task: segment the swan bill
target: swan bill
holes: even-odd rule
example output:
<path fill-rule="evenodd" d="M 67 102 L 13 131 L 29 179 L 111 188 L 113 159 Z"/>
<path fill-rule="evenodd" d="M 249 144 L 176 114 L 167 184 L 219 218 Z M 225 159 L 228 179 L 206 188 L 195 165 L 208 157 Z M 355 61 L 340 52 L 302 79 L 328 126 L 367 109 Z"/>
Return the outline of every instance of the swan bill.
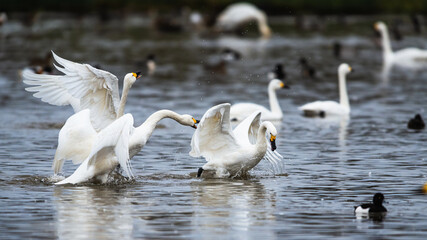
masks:
<path fill-rule="evenodd" d="M 271 146 L 271 150 L 274 151 L 276 150 L 276 146 L 275 139 L 276 141 L 276 136 L 272 135 L 271 136 L 270 140 Z"/>
<path fill-rule="evenodd" d="M 200 177 L 204 170 L 203 168 L 199 168 L 198 170 L 197 177 Z"/>
<path fill-rule="evenodd" d="M 199 120 L 194 119 L 196 118 L 192 118 L 192 119 L 194 123 L 191 127 L 195 129 L 197 129 L 196 123 L 197 124 L 201 121 Z"/>
<path fill-rule="evenodd" d="M 135 72 L 137 73 L 132 73 L 133 76 L 137 79 L 141 77 L 141 75 L 142 77 L 141 72 Z"/>

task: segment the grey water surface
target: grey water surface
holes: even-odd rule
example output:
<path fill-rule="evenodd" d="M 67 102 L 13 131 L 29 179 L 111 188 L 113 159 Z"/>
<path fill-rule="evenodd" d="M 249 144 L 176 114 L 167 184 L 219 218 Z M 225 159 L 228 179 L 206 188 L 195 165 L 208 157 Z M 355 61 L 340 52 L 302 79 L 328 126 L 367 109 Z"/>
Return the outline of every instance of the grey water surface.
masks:
<path fill-rule="evenodd" d="M 427 180 L 427 132 L 406 129 L 407 121 L 419 112 L 426 117 L 427 87 L 427 71 L 414 72 L 394 70 L 388 82 L 381 79 L 381 51 L 374 41 L 371 27 L 376 19 L 354 18 L 345 25 L 336 24 L 325 32 L 289 30 L 279 19 L 272 21 L 275 34 L 268 40 L 227 36 L 205 38 L 191 32 L 172 34 L 153 31 L 144 21 L 111 22 L 103 25 L 92 19 L 77 19 L 62 16 L 54 21 L 41 21 L 31 27 L 12 21 L 0 29 L 0 239 L 283 239 L 427 239 L 427 197 L 418 191 Z M 250 101 L 268 106 L 266 75 L 278 61 L 284 64 L 290 90 L 280 90 L 278 94 L 284 113 L 277 140 L 277 150 L 284 156 L 285 172 L 276 176 L 267 162 L 262 162 L 252 171 L 249 179 L 199 179 L 194 176 L 205 160 L 189 157 L 190 141 L 194 129 L 182 126 L 171 120 L 163 120 L 141 152 L 132 159 L 136 179 L 116 178 L 106 185 L 86 184 L 75 186 L 55 186 L 51 167 L 60 127 L 72 113 L 72 108 L 47 105 L 27 92 L 17 72 L 27 66 L 30 58 L 46 55 L 51 49 L 64 58 L 79 62 L 97 64 L 121 78 L 128 72 L 138 71 L 146 55 L 156 53 L 158 68 L 154 75 L 140 77 L 131 90 L 125 111 L 133 114 L 136 126 L 140 124 L 154 111 L 164 109 L 190 114 L 199 119 L 208 108 L 218 103 Z M 338 100 L 337 67 L 342 62 L 348 62 L 356 71 L 348 76 L 348 89 L 352 111 L 350 119 L 322 119 L 304 118 L 296 107 L 315 100 Z M 355 218 L 352 206 L 371 200 L 376 191 L 385 194 L 388 215 L 381 221 Z M 225 74 L 204 70 L 203 64 L 214 60 L 225 46 L 241 51 L 243 59 L 230 63 Z M 425 31 L 422 35 L 407 35 L 402 42 L 393 43 L 394 49 L 409 46 L 427 48 Z M 302 77 L 298 60 L 304 55 L 317 71 L 316 79 Z M 332 43 L 340 40 L 343 50 L 341 60 L 332 56 Z M 69 176 L 77 166 L 66 162 L 63 175 Z"/>

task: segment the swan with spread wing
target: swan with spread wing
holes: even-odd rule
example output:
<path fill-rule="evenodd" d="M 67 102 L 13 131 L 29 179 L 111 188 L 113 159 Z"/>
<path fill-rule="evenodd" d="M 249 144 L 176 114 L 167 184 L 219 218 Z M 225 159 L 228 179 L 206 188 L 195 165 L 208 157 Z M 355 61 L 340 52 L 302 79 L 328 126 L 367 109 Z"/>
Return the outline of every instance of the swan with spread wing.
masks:
<path fill-rule="evenodd" d="M 57 183 L 57 185 L 68 184 L 75 184 L 93 180 L 103 183 L 107 182 L 109 174 L 119 165 L 123 168 L 129 177 L 133 176 L 130 165 L 130 159 L 140 151 L 145 145 L 152 134 L 158 122 L 165 118 L 170 118 L 183 125 L 195 128 L 198 121 L 191 116 L 186 114 L 182 115 L 169 110 L 160 110 L 152 114 L 138 127 L 133 127 L 134 120 L 132 114 L 125 114 L 100 131 L 96 131 L 90 120 L 91 110 L 85 109 L 71 116 L 66 122 L 59 135 L 57 148 L 53 166 L 55 174 L 60 172 L 65 160 L 72 160 L 74 164 L 80 164 L 73 174 L 65 179 Z"/>
<path fill-rule="evenodd" d="M 243 121 L 233 130 L 231 129 L 230 114 L 230 103 L 225 103 L 210 108 L 203 116 L 192 138 L 191 145 L 192 149 L 189 154 L 193 157 L 204 157 L 207 162 L 198 172 L 198 178 L 202 175 L 203 171 L 214 171 L 217 177 L 228 177 L 243 176 L 260 162 L 264 157 L 273 164 L 278 165 L 282 158 L 277 152 L 273 152 L 276 148 L 275 139 L 276 141 L 277 131 L 273 124 L 267 121 L 261 123 L 261 112 L 256 112 L 252 114 Z M 270 146 L 269 148 L 266 134 L 268 135 Z"/>
<path fill-rule="evenodd" d="M 58 106 L 71 105 L 76 113 L 84 109 L 91 109 L 91 120 L 96 131 L 100 131 L 115 120 L 123 115 L 126 102 L 129 90 L 136 79 L 140 77 L 140 73 L 128 73 L 124 78 L 123 90 L 121 100 L 119 96 L 118 78 L 114 75 L 106 71 L 95 68 L 88 64 L 82 64 L 73 62 L 57 56 L 52 50 L 52 54 L 56 62 L 63 67 L 53 64 L 57 69 L 66 75 L 59 75 L 37 74 L 29 70 L 24 70 L 23 75 L 24 83 L 32 86 L 26 88 L 27 91 L 34 92 L 34 97 L 39 98 L 44 102 Z"/>

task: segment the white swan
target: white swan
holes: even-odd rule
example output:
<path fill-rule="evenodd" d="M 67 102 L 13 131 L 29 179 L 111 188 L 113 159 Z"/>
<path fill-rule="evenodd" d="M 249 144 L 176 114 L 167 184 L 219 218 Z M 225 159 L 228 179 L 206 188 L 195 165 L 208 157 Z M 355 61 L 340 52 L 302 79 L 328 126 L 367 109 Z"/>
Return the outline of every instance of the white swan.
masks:
<path fill-rule="evenodd" d="M 217 177 L 232 177 L 245 175 L 251 169 L 257 165 L 266 155 L 268 146 L 266 138 L 266 132 L 268 132 L 272 152 L 276 149 L 275 141 L 277 134 L 276 127 L 270 122 L 261 122 L 260 117 L 261 113 L 257 112 L 248 117 L 233 130 L 231 129 L 230 116 L 230 103 L 225 103 L 210 108 L 203 116 L 192 138 L 191 145 L 192 149 L 189 154 L 193 157 L 198 157 L 202 156 L 208 161 L 198 172 L 198 178 L 204 170 L 214 171 Z M 279 161 L 281 156 L 277 154 L 276 156 L 270 154 L 266 159 L 273 163 Z"/>
<path fill-rule="evenodd" d="M 330 115 L 349 115 L 350 111 L 350 106 L 347 92 L 346 83 L 346 75 L 352 71 L 352 69 L 347 63 L 342 63 L 338 68 L 339 89 L 340 101 L 339 103 L 332 101 L 317 101 L 303 105 L 303 106 L 299 107 L 299 110 L 303 111 L 304 115 L 307 116 L 314 117 L 318 116 L 323 117 Z"/>
<path fill-rule="evenodd" d="M 131 114 L 126 114 L 115 121 L 97 133 L 90 120 L 91 110 L 85 109 L 71 116 L 66 122 L 59 135 L 58 142 L 58 147 L 56 151 L 53 166 L 55 174 L 61 171 L 64 160 L 72 160 L 74 164 L 81 164 L 72 175 L 56 184 L 75 184 L 85 182 L 91 180 L 96 180 L 105 183 L 109 174 L 119 165 L 123 168 L 129 177 L 133 177 L 130 166 L 130 159 L 140 151 L 144 146 L 154 130 L 158 122 L 164 118 L 170 118 L 183 125 L 189 126 L 196 128 L 197 121 L 190 115 L 181 115 L 169 110 L 161 110 L 154 113 L 147 118 L 145 122 L 138 127 L 133 127 L 134 120 Z"/>
<path fill-rule="evenodd" d="M 427 50 L 424 50 L 416 48 L 407 48 L 397 51 L 393 52 L 391 46 L 390 40 L 386 24 L 382 22 L 377 22 L 374 26 L 380 33 L 382 41 L 383 55 L 383 74 L 387 74 L 392 66 L 397 66 L 410 69 L 418 69 L 427 67 Z"/>
<path fill-rule="evenodd" d="M 119 97 L 118 80 L 116 76 L 106 71 L 94 68 L 88 64 L 82 64 L 73 62 L 62 58 L 58 56 L 52 51 L 53 58 L 64 67 L 54 66 L 65 75 L 55 75 L 37 74 L 28 70 L 23 71 L 24 83 L 34 86 L 25 89 L 30 92 L 35 92 L 34 97 L 39 98 L 44 102 L 58 106 L 71 105 L 76 113 L 87 108 L 91 110 L 91 120 L 97 132 L 115 120 L 123 115 L 129 89 L 139 76 L 140 77 L 139 73 L 129 73 L 125 76 L 121 100 Z"/>
<path fill-rule="evenodd" d="M 271 35 L 271 30 L 267 23 L 267 18 L 264 12 L 260 10 L 252 4 L 246 3 L 236 3 L 227 7 L 223 12 L 218 15 L 216 22 L 216 28 L 222 31 L 232 31 L 236 29 L 242 25 L 250 21 L 256 21 L 260 32 L 264 38 L 269 38 Z"/>
<path fill-rule="evenodd" d="M 231 106 L 230 114 L 230 118 L 234 121 L 241 121 L 250 115 L 254 112 L 259 111 L 262 113 L 261 118 L 263 121 L 266 120 L 272 121 L 276 120 L 280 120 L 284 117 L 279 103 L 276 94 L 276 90 L 283 88 L 289 88 L 289 86 L 284 84 L 283 82 L 277 79 L 270 80 L 268 87 L 268 93 L 271 111 L 263 106 L 257 104 L 251 103 L 238 103 Z"/>

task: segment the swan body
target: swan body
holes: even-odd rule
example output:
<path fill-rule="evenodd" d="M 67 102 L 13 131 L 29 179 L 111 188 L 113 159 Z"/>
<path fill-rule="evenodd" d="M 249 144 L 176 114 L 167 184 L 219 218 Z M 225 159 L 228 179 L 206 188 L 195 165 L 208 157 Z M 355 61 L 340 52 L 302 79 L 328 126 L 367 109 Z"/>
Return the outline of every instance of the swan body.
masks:
<path fill-rule="evenodd" d="M 280 120 L 284 117 L 276 95 L 276 90 L 283 88 L 289 88 L 283 82 L 277 79 L 270 80 L 268 87 L 268 93 L 270 105 L 270 109 L 268 109 L 263 106 L 257 104 L 251 103 L 239 103 L 231 105 L 230 114 L 230 118 L 234 121 L 241 121 L 253 113 L 257 111 L 261 111 L 261 117 L 262 121 L 269 120 L 267 121 Z"/>
<path fill-rule="evenodd" d="M 276 148 L 275 141 L 277 133 L 276 129 L 271 122 L 261 122 L 261 112 L 254 113 L 243 121 L 233 130 L 231 129 L 230 116 L 230 104 L 225 103 L 210 108 L 203 116 L 192 138 L 191 145 L 192 149 L 189 154 L 193 157 L 204 157 L 207 162 L 203 167 L 199 169 L 198 176 L 200 177 L 203 171 L 214 171 L 217 177 L 234 177 L 238 175 L 244 175 L 251 169 L 257 165 L 266 155 L 268 145 L 266 137 L 266 131 L 269 137 L 272 151 Z M 270 161 L 277 161 L 277 156 L 272 158 L 265 158 Z"/>
<path fill-rule="evenodd" d="M 264 38 L 269 38 L 271 35 L 271 30 L 269 26 L 268 26 L 266 14 L 255 6 L 251 4 L 247 3 L 236 3 L 227 7 L 218 17 L 216 21 L 216 26 L 219 30 L 224 31 L 232 31 L 236 29 L 242 25 L 250 21 L 256 21 L 260 32 Z"/>
<path fill-rule="evenodd" d="M 121 100 L 119 97 L 118 82 L 117 77 L 109 72 L 97 69 L 88 64 L 82 64 L 73 62 L 62 58 L 58 56 L 52 51 L 53 58 L 64 67 L 54 66 L 65 75 L 55 75 L 37 74 L 28 70 L 23 70 L 24 83 L 32 86 L 25 89 L 30 92 L 35 92 L 34 97 L 39 98 L 44 102 L 58 106 L 71 105 L 76 113 L 87 108 L 91 110 L 91 120 L 96 130 L 99 131 L 115 120 L 123 115 L 125 105 L 129 89 L 139 76 L 139 73 L 129 73 L 125 76 L 122 96 Z"/>
<path fill-rule="evenodd" d="M 318 116 L 323 117 L 330 115 L 332 116 L 341 115 L 350 115 L 350 106 L 348 97 L 347 93 L 346 82 L 346 75 L 352 71 L 352 68 L 348 64 L 344 63 L 338 67 L 339 90 L 340 98 L 340 102 L 330 101 L 317 101 L 310 103 L 304 105 L 298 108 L 303 112 L 305 116 L 310 116 L 314 117 Z"/>
<path fill-rule="evenodd" d="M 105 183 L 109 174 L 119 165 L 123 168 L 129 177 L 133 177 L 130 166 L 130 159 L 142 149 L 150 137 L 156 126 L 159 121 L 164 118 L 171 118 L 183 125 L 194 127 L 197 121 L 189 115 L 181 115 L 169 110 L 161 110 L 154 113 L 142 124 L 136 128 L 133 127 L 134 120 L 131 114 L 125 114 L 97 133 L 90 120 L 91 110 L 85 109 L 71 116 L 66 122 L 59 135 L 58 142 L 58 147 L 56 151 L 53 166 L 55 174 L 61 171 L 64 161 L 68 159 L 73 161 L 74 164 L 81 164 L 72 175 L 57 183 L 57 185 L 66 184 L 75 184 L 85 182 L 91 180 L 96 180 Z"/>
<path fill-rule="evenodd" d="M 390 40 L 386 24 L 382 22 L 375 23 L 375 29 L 379 31 L 381 36 L 383 52 L 383 63 L 384 71 L 388 71 L 392 66 L 397 66 L 409 69 L 419 69 L 427 67 L 427 50 L 424 50 L 416 48 L 408 48 L 393 52 L 391 46 Z"/>

